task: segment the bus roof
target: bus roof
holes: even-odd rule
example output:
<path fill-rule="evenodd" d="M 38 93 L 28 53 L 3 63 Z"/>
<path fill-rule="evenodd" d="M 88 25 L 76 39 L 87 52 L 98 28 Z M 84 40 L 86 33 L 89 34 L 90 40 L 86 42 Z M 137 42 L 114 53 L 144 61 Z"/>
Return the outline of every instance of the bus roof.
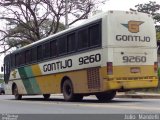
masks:
<path fill-rule="evenodd" d="M 74 31 L 74 30 L 79 28 L 80 27 L 89 23 L 93 21 L 93 22 L 102 18 L 108 15 L 109 12 L 112 13 L 124 12 L 125 13 L 126 12 L 128 14 L 129 13 L 133 14 L 134 13 L 138 14 L 136 13 L 138 12 L 121 11 L 117 11 L 113 10 L 115 11 L 110 11 L 99 13 L 98 14 L 91 17 L 92 18 L 87 19 L 81 24 L 67 29 L 59 32 L 55 34 L 51 35 L 47 37 L 32 43 L 21 48 L 12 52 L 11 55 L 13 52 L 13 54 L 21 51 L 26 50 L 26 49 L 36 45 L 36 46 L 49 40 L 53 38 L 53 37 L 57 37 L 61 35 L 61 34 L 65 34 L 65 33 Z M 140 13 L 143 14 L 145 13 Z"/>

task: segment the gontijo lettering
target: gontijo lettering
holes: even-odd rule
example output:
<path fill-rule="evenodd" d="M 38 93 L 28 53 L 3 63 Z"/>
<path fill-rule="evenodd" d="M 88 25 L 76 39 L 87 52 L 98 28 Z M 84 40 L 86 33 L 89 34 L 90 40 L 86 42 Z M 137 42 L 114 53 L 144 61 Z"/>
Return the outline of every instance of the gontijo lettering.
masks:
<path fill-rule="evenodd" d="M 43 67 L 43 70 L 44 72 L 57 70 L 62 69 L 64 69 L 72 67 L 72 59 L 70 59 L 63 61 L 59 61 L 47 64 L 46 63 Z"/>
<path fill-rule="evenodd" d="M 116 40 L 119 41 L 128 41 L 141 42 L 150 42 L 151 38 L 147 36 L 142 36 L 144 37 L 140 36 L 137 36 L 133 35 L 135 36 L 131 35 L 116 35 Z"/>

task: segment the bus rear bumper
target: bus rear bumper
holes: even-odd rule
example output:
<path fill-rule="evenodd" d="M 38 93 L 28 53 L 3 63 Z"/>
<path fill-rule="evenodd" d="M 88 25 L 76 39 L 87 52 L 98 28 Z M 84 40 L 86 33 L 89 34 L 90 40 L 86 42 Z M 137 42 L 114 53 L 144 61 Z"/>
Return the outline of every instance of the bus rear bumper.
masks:
<path fill-rule="evenodd" d="M 134 89 L 149 88 L 154 88 L 158 86 L 158 79 L 155 79 L 151 80 L 117 80 L 105 81 L 105 90 L 123 90 L 121 89 L 125 90 Z"/>

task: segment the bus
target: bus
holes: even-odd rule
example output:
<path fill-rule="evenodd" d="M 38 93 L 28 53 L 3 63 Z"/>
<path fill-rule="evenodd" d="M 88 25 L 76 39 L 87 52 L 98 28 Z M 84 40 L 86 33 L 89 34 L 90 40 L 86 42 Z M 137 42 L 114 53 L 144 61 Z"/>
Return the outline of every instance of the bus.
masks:
<path fill-rule="evenodd" d="M 4 79 L 7 86 L 7 90 L 8 94 L 13 94 L 17 100 L 21 99 L 23 95 L 42 95 L 46 99 L 50 98 L 50 94 L 55 94 L 62 93 L 64 97 L 65 101 L 78 101 L 82 100 L 84 96 L 95 95 L 99 101 L 111 101 L 115 96 L 117 91 L 126 91 L 135 89 L 152 88 L 157 87 L 158 83 L 157 70 L 157 46 L 155 29 L 153 20 L 150 15 L 142 13 L 125 11 L 109 11 L 98 14 L 87 20 L 80 25 L 65 30 L 28 45 L 12 52 L 4 57 Z"/>

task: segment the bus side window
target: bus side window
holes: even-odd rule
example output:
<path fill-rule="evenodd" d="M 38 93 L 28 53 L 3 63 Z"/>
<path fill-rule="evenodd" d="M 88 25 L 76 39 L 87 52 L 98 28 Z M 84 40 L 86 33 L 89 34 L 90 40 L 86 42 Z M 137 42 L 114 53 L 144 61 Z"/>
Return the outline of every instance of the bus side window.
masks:
<path fill-rule="evenodd" d="M 37 60 L 39 61 L 43 59 L 43 52 L 42 45 L 41 45 L 37 47 Z"/>
<path fill-rule="evenodd" d="M 60 55 L 64 55 L 67 51 L 67 45 L 66 36 L 62 37 L 61 36 L 58 40 L 58 54 Z"/>
<path fill-rule="evenodd" d="M 101 37 L 100 24 L 98 24 L 91 26 L 89 29 L 89 34 L 90 44 L 91 48 L 93 46 L 97 46 L 101 44 L 101 39 L 100 35 Z"/>
<path fill-rule="evenodd" d="M 88 29 L 84 28 L 86 29 L 83 29 L 79 31 L 78 32 L 78 50 L 84 49 L 88 47 L 88 42 L 89 44 L 88 37 Z"/>
<path fill-rule="evenodd" d="M 20 61 L 19 60 L 19 54 L 18 52 L 15 56 L 15 63 L 16 67 L 19 66 Z"/>
<path fill-rule="evenodd" d="M 43 46 L 43 50 L 44 48 L 43 53 L 44 58 L 49 58 L 50 56 L 50 42 L 47 42 L 49 43 L 45 43 Z"/>
<path fill-rule="evenodd" d="M 76 40 L 75 33 L 71 33 L 73 34 L 69 34 L 67 37 L 67 44 L 69 54 L 70 52 L 74 52 L 76 49 L 76 45 L 75 47 L 76 43 Z"/>
<path fill-rule="evenodd" d="M 19 60 L 20 58 L 20 65 L 24 65 L 25 63 L 25 52 L 22 52 L 19 54 L 20 56 Z"/>
<path fill-rule="evenodd" d="M 53 41 L 52 40 L 50 44 L 51 50 L 50 48 L 51 52 L 50 50 L 51 54 L 51 57 L 56 57 L 57 55 L 57 42 L 58 41 L 54 40 Z"/>
<path fill-rule="evenodd" d="M 31 49 L 31 60 L 32 62 L 36 62 L 37 60 L 37 47 L 35 47 Z"/>
<path fill-rule="evenodd" d="M 25 63 L 27 64 L 31 62 L 31 54 L 30 50 L 26 50 L 25 53 Z"/>

